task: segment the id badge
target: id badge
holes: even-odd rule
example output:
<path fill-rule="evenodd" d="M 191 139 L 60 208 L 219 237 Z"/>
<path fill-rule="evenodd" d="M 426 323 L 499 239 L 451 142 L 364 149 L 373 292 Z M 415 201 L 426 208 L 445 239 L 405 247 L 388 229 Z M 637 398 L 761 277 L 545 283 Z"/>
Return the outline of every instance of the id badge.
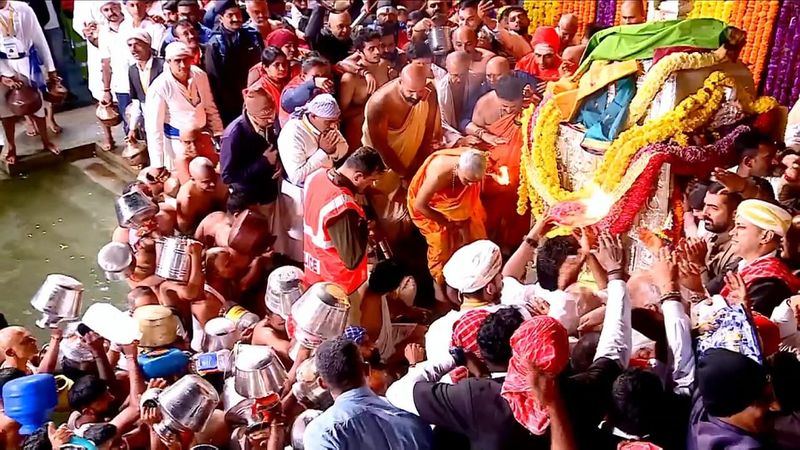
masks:
<path fill-rule="evenodd" d="M 19 59 L 19 42 L 15 37 L 11 36 L 6 36 L 8 37 L 3 37 L 0 43 L 2 46 L 2 50 L 6 55 L 8 59 Z"/>

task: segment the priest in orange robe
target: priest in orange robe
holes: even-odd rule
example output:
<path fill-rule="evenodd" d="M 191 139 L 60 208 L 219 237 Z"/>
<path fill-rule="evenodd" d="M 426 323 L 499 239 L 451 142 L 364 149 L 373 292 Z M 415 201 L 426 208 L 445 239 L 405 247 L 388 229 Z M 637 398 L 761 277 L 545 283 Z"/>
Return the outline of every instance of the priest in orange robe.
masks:
<path fill-rule="evenodd" d="M 460 247 L 473 241 L 486 238 L 486 230 L 484 225 L 485 215 L 480 195 L 482 183 L 486 172 L 488 160 L 485 152 L 468 148 L 456 148 L 436 151 L 425 160 L 413 178 L 409 186 L 407 207 L 413 222 L 420 230 L 428 244 L 427 256 L 429 269 L 436 284 L 438 297 L 444 298 L 444 281 L 442 273 L 443 266 L 454 252 Z"/>
<path fill-rule="evenodd" d="M 517 248 L 523 237 L 530 230 L 530 214 L 520 215 L 516 213 L 517 193 L 519 185 L 521 149 L 523 144 L 521 125 L 519 121 L 525 100 L 526 83 L 521 79 L 506 75 L 498 81 L 494 90 L 487 93 L 478 100 L 470 127 L 474 127 L 482 137 L 491 136 L 492 145 L 487 147 L 489 155 L 492 175 L 485 180 L 482 196 L 487 215 L 486 226 L 490 239 L 499 245 L 504 252 L 510 252 Z"/>

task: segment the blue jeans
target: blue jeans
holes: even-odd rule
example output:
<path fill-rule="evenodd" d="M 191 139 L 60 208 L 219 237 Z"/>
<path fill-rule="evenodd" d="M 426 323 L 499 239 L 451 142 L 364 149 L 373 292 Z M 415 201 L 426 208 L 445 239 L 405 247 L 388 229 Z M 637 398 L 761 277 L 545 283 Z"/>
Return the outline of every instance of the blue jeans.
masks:
<path fill-rule="evenodd" d="M 129 130 L 129 125 L 128 120 L 126 116 L 126 110 L 131 101 L 129 93 L 115 93 L 117 99 L 118 107 L 119 114 L 121 115 L 123 123 L 123 128 L 126 135 L 128 134 Z"/>

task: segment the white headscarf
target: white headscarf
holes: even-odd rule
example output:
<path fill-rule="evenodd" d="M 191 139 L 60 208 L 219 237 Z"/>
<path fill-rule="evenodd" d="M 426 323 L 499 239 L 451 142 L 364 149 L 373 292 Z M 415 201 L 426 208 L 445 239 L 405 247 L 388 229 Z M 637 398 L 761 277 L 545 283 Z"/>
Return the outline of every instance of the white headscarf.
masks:
<path fill-rule="evenodd" d="M 478 240 L 461 248 L 454 253 L 443 268 L 443 274 L 447 284 L 461 293 L 474 293 L 487 285 L 495 278 L 502 268 L 502 259 L 500 249 L 496 244 L 488 240 Z"/>

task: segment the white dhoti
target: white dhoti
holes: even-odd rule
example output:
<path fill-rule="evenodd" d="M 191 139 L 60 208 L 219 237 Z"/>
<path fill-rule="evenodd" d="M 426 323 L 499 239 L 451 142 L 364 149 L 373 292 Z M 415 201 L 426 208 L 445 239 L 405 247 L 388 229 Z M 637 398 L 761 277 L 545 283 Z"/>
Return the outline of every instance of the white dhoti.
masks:
<path fill-rule="evenodd" d="M 277 251 L 296 261 L 303 262 L 303 188 L 295 185 L 286 180 L 282 180 L 281 187 L 281 192 L 278 199 L 278 215 L 280 222 L 280 232 L 277 232 L 277 239 L 275 245 Z"/>
<path fill-rule="evenodd" d="M 417 325 L 413 323 L 392 323 L 387 299 L 384 294 L 381 299 L 382 326 L 378 338 L 375 343 L 375 345 L 381 355 L 382 360 L 387 360 L 395 353 L 397 345 L 405 340 L 410 336 Z"/>

